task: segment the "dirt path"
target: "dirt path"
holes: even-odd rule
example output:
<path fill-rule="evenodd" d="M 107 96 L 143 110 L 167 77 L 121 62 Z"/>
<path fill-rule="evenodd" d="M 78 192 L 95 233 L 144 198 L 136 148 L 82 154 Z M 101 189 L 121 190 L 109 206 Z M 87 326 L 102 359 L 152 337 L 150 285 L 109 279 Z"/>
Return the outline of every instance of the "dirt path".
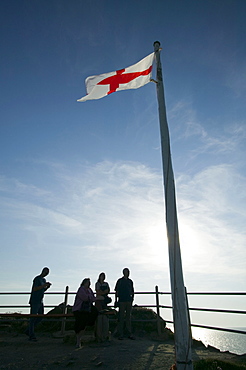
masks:
<path fill-rule="evenodd" d="M 103 343 L 96 343 L 89 334 L 84 339 L 84 344 L 81 349 L 76 350 L 70 334 L 67 340 L 59 337 L 55 338 L 48 334 L 39 335 L 38 342 L 29 342 L 27 338 L 24 334 L 17 334 L 2 332 L 0 334 L 0 369 L 61 369 L 65 368 L 78 369 L 90 369 L 99 368 L 111 370 L 152 370 L 156 369 L 169 370 L 171 366 L 175 361 L 174 356 L 174 345 L 170 342 L 138 337 L 134 340 L 125 339 L 122 341 L 112 338 L 109 342 Z M 215 350 L 208 350 L 200 347 L 193 350 L 193 360 L 204 358 L 211 358 L 227 360 L 239 363 L 245 363 L 245 356 L 239 356 L 227 353 L 221 353 Z"/>

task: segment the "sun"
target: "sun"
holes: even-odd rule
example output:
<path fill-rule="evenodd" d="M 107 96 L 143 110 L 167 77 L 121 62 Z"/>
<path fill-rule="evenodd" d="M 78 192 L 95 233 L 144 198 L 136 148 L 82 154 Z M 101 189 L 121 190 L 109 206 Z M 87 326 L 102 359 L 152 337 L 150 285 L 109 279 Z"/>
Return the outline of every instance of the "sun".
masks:
<path fill-rule="evenodd" d="M 151 259 L 155 261 L 159 264 L 161 263 L 163 265 L 164 261 L 166 261 L 168 256 L 168 247 L 167 243 L 166 226 L 164 222 L 158 222 L 148 227 L 146 234 L 146 238 L 147 236 L 146 244 L 147 242 L 147 247 L 151 252 Z"/>

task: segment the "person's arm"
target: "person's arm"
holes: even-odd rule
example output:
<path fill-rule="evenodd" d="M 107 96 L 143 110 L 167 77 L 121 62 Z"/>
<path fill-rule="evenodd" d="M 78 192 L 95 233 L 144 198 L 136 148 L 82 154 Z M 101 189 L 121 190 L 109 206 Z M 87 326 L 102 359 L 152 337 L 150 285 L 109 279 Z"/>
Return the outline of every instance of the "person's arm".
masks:
<path fill-rule="evenodd" d="M 80 287 L 77 293 L 78 298 L 82 301 L 88 302 L 89 300 L 89 295 L 88 295 L 83 287 Z"/>
<path fill-rule="evenodd" d="M 115 287 L 114 291 L 115 289 L 115 300 L 117 300 L 118 296 L 119 283 L 119 279 L 116 283 Z"/>
<path fill-rule="evenodd" d="M 118 296 L 119 298 L 118 292 L 119 294 L 118 290 L 119 286 L 119 282 L 117 281 L 115 288 L 115 300 L 114 307 L 116 308 L 118 305 L 117 301 L 118 303 Z"/>
<path fill-rule="evenodd" d="M 103 296 L 108 294 L 110 290 L 109 287 L 108 283 L 107 285 L 105 285 L 106 288 L 102 290 L 101 291 L 101 295 L 103 295 Z"/>
<path fill-rule="evenodd" d="M 50 286 L 46 285 L 48 284 L 46 283 L 44 284 L 43 284 L 39 286 L 34 286 L 33 289 L 34 292 L 40 290 L 45 289 L 43 290 L 47 290 Z"/>
<path fill-rule="evenodd" d="M 100 289 L 100 285 L 101 286 L 99 282 L 97 282 L 95 287 L 96 293 L 97 295 L 101 296 L 105 294 L 103 290 Z"/>
<path fill-rule="evenodd" d="M 132 284 L 132 302 L 134 299 L 134 290 L 133 281 Z"/>
<path fill-rule="evenodd" d="M 95 302 L 96 300 L 96 298 L 91 288 L 89 288 L 88 300 L 91 302 Z"/>
<path fill-rule="evenodd" d="M 108 283 L 107 285 L 106 294 L 109 294 L 110 292 L 110 288 Z"/>
<path fill-rule="evenodd" d="M 44 287 L 45 291 L 51 287 L 49 286 L 53 285 L 49 282 L 47 282 L 45 283 L 46 287 L 45 288 Z"/>
<path fill-rule="evenodd" d="M 37 291 L 44 289 L 46 291 L 49 287 L 50 289 L 51 283 L 48 282 L 42 283 L 43 282 L 39 279 L 34 279 L 32 291 L 34 292 Z"/>

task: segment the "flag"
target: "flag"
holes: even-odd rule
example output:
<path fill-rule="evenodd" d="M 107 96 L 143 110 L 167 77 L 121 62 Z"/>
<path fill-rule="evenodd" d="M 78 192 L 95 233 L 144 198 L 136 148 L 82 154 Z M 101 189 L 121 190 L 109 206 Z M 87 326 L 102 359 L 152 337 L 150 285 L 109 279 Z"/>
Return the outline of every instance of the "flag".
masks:
<path fill-rule="evenodd" d="M 152 66 L 154 58 L 155 53 L 151 53 L 137 63 L 124 69 L 118 70 L 113 72 L 92 76 L 87 77 L 85 81 L 87 95 L 77 100 L 79 102 L 83 102 L 87 100 L 99 99 L 112 93 L 116 91 L 124 90 L 129 89 L 135 89 L 145 85 L 150 82 L 152 70 Z"/>

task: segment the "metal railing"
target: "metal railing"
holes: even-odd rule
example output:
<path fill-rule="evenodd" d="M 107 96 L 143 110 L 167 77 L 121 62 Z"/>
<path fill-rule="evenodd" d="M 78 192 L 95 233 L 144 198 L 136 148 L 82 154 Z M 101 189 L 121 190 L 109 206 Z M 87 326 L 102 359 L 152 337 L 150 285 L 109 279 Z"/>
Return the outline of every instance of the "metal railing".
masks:
<path fill-rule="evenodd" d="M 165 295 L 171 295 L 171 292 L 159 292 L 158 287 L 157 285 L 154 292 L 134 292 L 135 295 L 155 295 L 155 305 L 137 305 L 137 307 L 150 308 L 156 308 L 156 318 L 157 328 L 159 335 L 161 332 L 161 324 L 162 320 L 160 314 L 160 309 L 172 309 L 172 306 L 162 305 L 160 303 L 160 296 Z M 63 306 L 63 310 L 62 314 L 48 314 L 49 318 L 53 318 L 57 321 L 62 320 L 61 327 L 61 332 L 63 333 L 65 329 L 66 319 L 73 316 L 72 314 L 67 314 L 68 298 L 69 295 L 75 295 L 77 292 L 69 292 L 69 287 L 67 286 L 64 292 L 46 292 L 45 295 L 64 295 Z M 237 314 L 243 315 L 246 314 L 246 311 L 242 310 L 235 310 L 219 309 L 209 308 L 193 307 L 189 307 L 189 311 L 198 311 L 205 312 Z M 246 292 L 188 292 L 187 296 L 197 295 L 222 296 L 246 296 Z M 234 333 L 242 334 L 246 334 L 245 331 L 233 329 L 210 326 L 195 324 L 191 323 L 191 326 L 201 328 L 216 330 Z M 10 319 L 14 317 L 25 318 L 33 316 L 29 314 L 11 313 L 0 313 L 0 321 L 6 321 L 6 316 Z M 29 308 L 29 305 L 0 305 L 0 309 L 12 309 Z M 31 292 L 0 292 L 0 297 L 4 295 L 29 295 Z M 44 308 L 52 308 L 56 307 L 56 305 L 45 305 Z M 144 321 L 149 322 L 154 320 L 149 320 L 132 320 L 135 321 Z M 173 321 L 165 320 L 168 323 L 173 324 Z M 109 294 L 114 295 L 114 292 Z M 45 317 L 48 315 L 42 315 Z"/>

